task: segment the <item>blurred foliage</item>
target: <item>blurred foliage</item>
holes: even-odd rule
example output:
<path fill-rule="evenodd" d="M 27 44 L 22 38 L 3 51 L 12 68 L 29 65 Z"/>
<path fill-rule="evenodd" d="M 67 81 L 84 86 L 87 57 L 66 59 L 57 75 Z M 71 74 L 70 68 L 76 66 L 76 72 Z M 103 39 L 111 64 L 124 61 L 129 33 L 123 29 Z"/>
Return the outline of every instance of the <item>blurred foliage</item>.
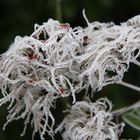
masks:
<path fill-rule="evenodd" d="M 140 131 L 140 109 L 136 109 L 130 112 L 128 112 L 123 115 L 122 116 L 123 119 L 126 123 L 127 121 L 127 125 L 128 124 L 135 129 L 138 129 L 136 130 Z"/>
<path fill-rule="evenodd" d="M 33 28 L 35 23 L 41 24 L 46 21 L 50 18 L 56 19 L 56 0 L 0 0 L 0 53 L 6 51 L 9 46 L 14 40 L 15 36 L 20 35 L 22 36 L 29 35 L 33 32 Z M 97 20 L 101 22 L 108 22 L 113 21 L 117 24 L 126 20 L 136 15 L 140 14 L 140 0 L 61 0 L 62 21 L 70 23 L 72 27 L 77 26 L 81 26 L 85 27 L 86 23 L 82 15 L 82 10 L 84 9 L 86 10 L 86 14 L 90 22 Z M 110 85 L 110 86 L 103 88 L 103 90 L 97 94 L 95 94 L 93 100 L 102 97 L 106 96 L 112 101 L 114 105 L 114 109 L 131 104 L 140 99 L 140 97 L 137 92 L 131 90 L 117 85 Z M 31 140 L 31 134 L 32 130 L 29 127 L 25 136 L 20 138 L 20 133 L 21 133 L 24 125 L 23 120 L 17 121 L 18 122 L 13 122 L 9 125 L 5 131 L 2 131 L 2 126 L 6 120 L 6 116 L 7 112 L 6 110 L 6 106 L 0 108 L 0 140 L 10 140 L 8 139 L 17 140 Z M 132 65 L 131 64 L 129 72 L 125 76 L 125 81 L 135 84 L 140 86 L 139 78 L 140 76 L 140 69 Z M 140 132 L 131 128 L 130 126 L 126 125 L 122 138 L 132 139 L 136 140 L 140 136 Z M 65 116 L 62 113 L 63 106 L 62 101 L 58 101 L 57 108 L 54 112 L 55 116 L 57 116 L 57 123 Z M 58 137 L 60 136 L 55 136 L 57 140 L 62 139 Z M 35 140 L 39 140 L 39 136 L 36 136 Z M 76 98 L 80 100 L 83 96 Z"/>

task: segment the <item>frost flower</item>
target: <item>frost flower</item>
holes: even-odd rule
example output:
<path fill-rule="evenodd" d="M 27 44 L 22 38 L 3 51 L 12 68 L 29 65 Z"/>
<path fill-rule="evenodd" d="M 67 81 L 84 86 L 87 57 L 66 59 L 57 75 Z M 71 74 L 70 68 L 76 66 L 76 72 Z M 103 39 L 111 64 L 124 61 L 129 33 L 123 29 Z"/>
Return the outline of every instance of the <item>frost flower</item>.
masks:
<path fill-rule="evenodd" d="M 124 125 L 124 123 L 118 124 L 114 123 L 113 120 L 113 116 L 111 113 L 112 105 L 109 100 L 105 98 L 101 98 L 94 103 L 85 101 L 76 102 L 76 104 L 72 106 L 70 110 L 69 109 L 69 114 L 65 117 L 63 121 L 56 130 L 57 133 L 58 131 L 62 134 L 63 140 L 108 140 L 106 139 L 114 140 L 118 140 L 121 133 L 122 133 Z"/>

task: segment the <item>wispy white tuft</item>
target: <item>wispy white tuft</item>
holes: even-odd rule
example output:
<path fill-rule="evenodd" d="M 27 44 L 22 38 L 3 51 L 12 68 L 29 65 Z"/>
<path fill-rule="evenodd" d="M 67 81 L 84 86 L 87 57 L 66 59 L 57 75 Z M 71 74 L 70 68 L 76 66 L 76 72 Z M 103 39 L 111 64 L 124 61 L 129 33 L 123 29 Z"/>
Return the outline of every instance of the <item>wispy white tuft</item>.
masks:
<path fill-rule="evenodd" d="M 76 104 L 72 106 L 71 110 L 69 110 L 69 114 L 65 117 L 63 121 L 60 125 L 56 130 L 57 133 L 58 131 L 62 134 L 63 140 L 104 140 L 108 139 L 113 140 L 118 140 L 121 133 L 122 133 L 124 125 L 124 123 L 122 123 L 118 124 L 113 122 L 113 116 L 111 113 L 112 105 L 109 100 L 105 98 L 98 99 L 95 103 L 89 102 L 84 101 L 76 102 Z"/>

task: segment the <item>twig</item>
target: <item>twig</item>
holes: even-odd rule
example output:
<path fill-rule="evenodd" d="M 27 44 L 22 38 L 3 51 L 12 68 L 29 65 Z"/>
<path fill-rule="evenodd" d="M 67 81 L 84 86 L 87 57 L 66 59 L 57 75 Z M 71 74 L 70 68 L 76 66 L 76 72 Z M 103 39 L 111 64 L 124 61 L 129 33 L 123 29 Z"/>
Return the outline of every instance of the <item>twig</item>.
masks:
<path fill-rule="evenodd" d="M 125 108 L 118 109 L 112 112 L 114 115 L 118 115 L 118 116 L 125 113 L 126 112 L 132 110 L 132 109 L 136 109 L 140 107 L 140 100 L 135 103 L 129 106 L 123 107 Z"/>
<path fill-rule="evenodd" d="M 140 87 L 127 83 L 123 81 L 122 81 L 117 84 L 124 86 L 128 88 L 130 88 L 136 91 L 140 92 Z"/>
<path fill-rule="evenodd" d="M 57 21 L 58 19 L 61 23 L 62 21 L 62 13 L 61 4 L 61 0 L 56 0 L 56 15 Z"/>

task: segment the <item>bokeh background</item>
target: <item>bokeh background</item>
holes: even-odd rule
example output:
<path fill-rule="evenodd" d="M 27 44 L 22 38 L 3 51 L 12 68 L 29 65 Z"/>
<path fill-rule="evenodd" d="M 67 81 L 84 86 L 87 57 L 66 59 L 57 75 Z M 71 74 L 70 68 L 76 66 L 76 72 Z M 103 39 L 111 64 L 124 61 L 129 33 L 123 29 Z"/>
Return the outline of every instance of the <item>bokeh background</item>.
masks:
<path fill-rule="evenodd" d="M 10 45 L 14 40 L 15 36 L 19 35 L 21 36 L 30 35 L 33 31 L 35 23 L 41 24 L 46 21 L 50 18 L 57 19 L 61 20 L 63 22 L 68 22 L 72 27 L 79 26 L 85 27 L 86 23 L 82 15 L 82 10 L 84 9 L 86 10 L 86 14 L 90 22 L 94 21 L 107 22 L 113 21 L 114 23 L 119 24 L 123 22 L 136 15 L 140 14 L 140 0 L 61 0 L 60 6 L 62 14 L 62 18 L 60 19 L 57 15 L 57 10 L 58 6 L 56 0 L 0 0 L 0 54 L 6 51 Z M 130 89 L 116 85 L 111 85 L 106 87 L 100 92 L 95 94 L 93 100 L 103 97 L 107 96 L 113 103 L 115 109 L 131 104 L 140 99 L 140 94 Z M 7 105 L 0 107 L 0 140 L 31 140 L 32 130 L 29 125 L 27 130 L 26 135 L 22 137 L 20 137 L 24 124 L 23 120 L 16 121 L 7 126 L 7 129 L 4 131 L 2 131 L 2 127 L 6 119 L 7 112 L 6 107 Z M 126 73 L 124 79 L 126 81 L 134 84 L 140 86 L 140 68 L 139 68 L 131 64 L 129 72 Z M 127 125 L 126 125 L 124 129 L 124 133 L 122 134 L 122 138 L 137 140 L 140 139 L 140 132 L 134 129 Z M 56 122 L 58 123 L 65 116 L 62 112 L 64 102 L 58 101 L 56 110 L 53 112 L 57 119 Z M 57 135 L 55 140 L 61 140 L 61 136 Z M 34 140 L 41 140 L 37 134 Z M 77 97 L 78 100 L 82 99 L 82 95 Z"/>

